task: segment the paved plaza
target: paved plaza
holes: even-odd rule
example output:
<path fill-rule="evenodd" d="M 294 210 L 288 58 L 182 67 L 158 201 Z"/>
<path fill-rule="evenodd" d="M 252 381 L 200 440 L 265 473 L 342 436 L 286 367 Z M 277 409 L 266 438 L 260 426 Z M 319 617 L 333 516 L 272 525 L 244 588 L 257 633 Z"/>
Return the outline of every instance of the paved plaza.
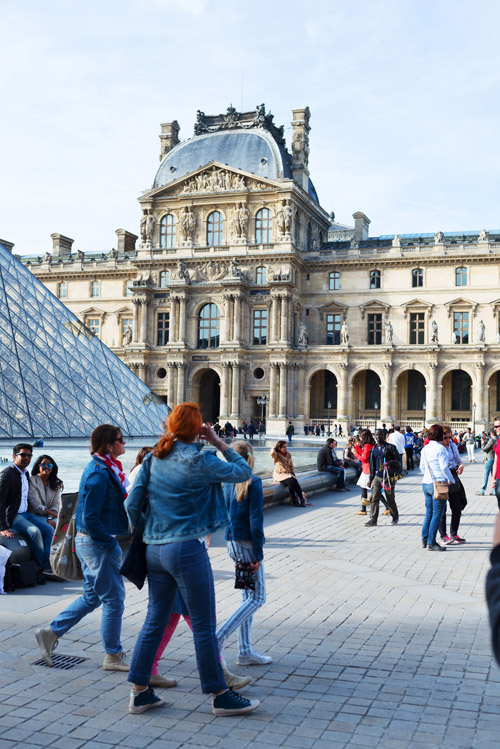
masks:
<path fill-rule="evenodd" d="M 200 693 L 191 634 L 182 620 L 160 666 L 160 673 L 180 679 L 177 689 L 158 690 L 167 702 L 164 707 L 138 716 L 127 714 L 128 686 L 123 674 L 103 672 L 98 613 L 90 616 L 60 641 L 57 652 L 89 659 L 67 671 L 32 665 L 40 657 L 33 633 L 35 627 L 47 624 L 81 588 L 76 584 L 55 583 L 0 598 L 2 652 L 0 674 L 0 749 L 23 746 L 58 747 L 64 749 L 122 747 L 223 747 L 229 749 L 291 747 L 338 749 L 345 746 L 401 749 L 433 746 L 499 748 L 500 671 L 492 659 L 484 594 L 484 584 L 496 507 L 494 496 L 475 497 L 483 467 L 481 463 L 465 467 L 464 480 L 469 500 L 460 530 L 468 543 L 441 554 L 421 550 L 420 531 L 424 506 L 418 471 L 398 483 L 396 495 L 401 514 L 400 525 L 391 528 L 388 517 L 381 517 L 377 528 L 364 528 L 363 519 L 353 513 L 359 508 L 357 487 L 348 494 L 324 493 L 313 498 L 314 506 L 303 509 L 280 506 L 267 511 L 265 558 L 269 600 L 256 616 L 254 627 L 255 648 L 274 657 L 273 665 L 246 669 L 235 667 L 236 641 L 230 638 L 226 650 L 229 666 L 237 673 L 248 672 L 256 680 L 243 694 L 261 699 L 261 708 L 246 718 L 214 718 L 210 699 Z M 233 588 L 233 573 L 221 532 L 214 537 L 210 551 L 215 575 L 219 623 L 235 608 L 239 594 Z M 123 631 L 124 648 L 131 652 L 145 613 L 146 594 L 128 585 Z"/>

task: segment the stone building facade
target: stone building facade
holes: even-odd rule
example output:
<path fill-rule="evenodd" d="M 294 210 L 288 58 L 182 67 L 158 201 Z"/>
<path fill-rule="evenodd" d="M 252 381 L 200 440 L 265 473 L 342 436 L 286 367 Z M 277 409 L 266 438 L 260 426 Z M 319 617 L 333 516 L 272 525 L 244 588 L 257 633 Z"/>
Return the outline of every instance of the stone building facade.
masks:
<path fill-rule="evenodd" d="M 117 229 L 117 248 L 103 253 L 72 252 L 72 239 L 53 233 L 53 249 L 42 257 L 22 257 L 23 263 L 168 404 L 188 399 L 200 403 L 205 419 L 256 420 L 265 412 L 269 430 L 280 430 L 291 419 L 297 428 L 310 421 L 365 425 L 393 421 L 417 427 L 440 419 L 459 426 L 487 424 L 500 408 L 500 232 L 481 231 L 369 237 L 369 220 L 361 211 L 353 214 L 354 228 L 334 223 L 320 205 L 308 171 L 310 116 L 309 108 L 293 110 L 291 150 L 287 150 L 282 131 L 262 104 L 255 111 L 238 113 L 231 106 L 224 115 L 208 116 L 198 111 L 193 138 L 180 142 L 177 121 L 161 125 L 161 161 L 152 187 L 139 197 L 142 213 L 138 235 Z"/>

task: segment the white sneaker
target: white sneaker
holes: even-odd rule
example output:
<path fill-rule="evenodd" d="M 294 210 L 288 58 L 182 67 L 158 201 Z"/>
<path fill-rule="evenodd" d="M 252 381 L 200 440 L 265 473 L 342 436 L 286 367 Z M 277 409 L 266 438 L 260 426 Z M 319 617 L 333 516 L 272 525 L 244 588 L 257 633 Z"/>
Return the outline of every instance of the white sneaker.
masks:
<path fill-rule="evenodd" d="M 261 654 L 254 651 L 249 654 L 238 654 L 236 662 L 238 666 L 262 665 L 266 665 L 272 663 L 272 657 Z"/>

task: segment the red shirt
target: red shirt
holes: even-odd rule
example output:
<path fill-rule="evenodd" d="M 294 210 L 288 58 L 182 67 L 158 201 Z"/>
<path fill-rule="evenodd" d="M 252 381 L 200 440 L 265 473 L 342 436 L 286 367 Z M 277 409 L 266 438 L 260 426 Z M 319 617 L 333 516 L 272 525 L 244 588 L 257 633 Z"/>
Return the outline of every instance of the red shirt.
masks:
<path fill-rule="evenodd" d="M 495 477 L 498 481 L 500 478 L 500 439 L 497 439 L 497 440 L 494 447 L 495 454 L 497 458 L 496 471 L 496 475 Z"/>

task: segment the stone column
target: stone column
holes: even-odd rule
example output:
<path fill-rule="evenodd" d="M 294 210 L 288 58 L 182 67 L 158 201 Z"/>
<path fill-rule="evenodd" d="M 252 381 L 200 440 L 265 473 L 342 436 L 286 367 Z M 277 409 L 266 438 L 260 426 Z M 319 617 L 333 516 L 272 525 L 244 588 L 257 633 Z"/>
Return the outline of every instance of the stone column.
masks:
<path fill-rule="evenodd" d="M 177 339 L 176 334 L 177 307 L 177 298 L 171 294 L 170 301 L 170 306 L 169 329 L 169 343 L 175 343 Z"/>
<path fill-rule="evenodd" d="M 221 407 L 220 405 L 221 412 L 220 417 L 227 419 L 229 412 L 228 406 L 229 388 L 229 362 L 222 362 L 222 366 L 223 370 L 222 374 L 221 393 Z"/>
<path fill-rule="evenodd" d="M 238 344 L 240 343 L 241 320 L 242 308 L 240 295 L 235 295 L 233 303 L 233 341 Z"/>
<path fill-rule="evenodd" d="M 225 311 L 223 333 L 223 343 L 227 343 L 231 340 L 230 335 L 230 326 L 231 310 L 232 296 L 229 294 L 225 294 L 223 298 L 225 305 Z"/>
<path fill-rule="evenodd" d="M 296 391 L 297 389 L 296 400 L 297 406 L 296 410 L 297 416 L 300 419 L 304 417 L 305 413 L 305 399 L 304 395 L 305 391 L 305 365 L 302 363 L 296 363 L 296 374 L 297 384 Z"/>
<path fill-rule="evenodd" d="M 182 403 L 185 399 L 185 373 L 187 365 L 185 362 L 177 362 L 177 375 L 178 373 L 177 382 L 177 404 Z"/>
<path fill-rule="evenodd" d="M 232 362 L 232 379 L 231 418 L 238 419 L 240 415 L 240 410 L 239 406 L 240 400 L 240 362 Z"/>
<path fill-rule="evenodd" d="M 345 362 L 340 362 L 340 378 L 337 384 L 337 421 L 349 421 L 348 410 L 348 402 L 347 382 L 348 364 Z"/>
<path fill-rule="evenodd" d="M 140 380 L 146 383 L 146 364 L 144 363 L 139 363 L 138 368 L 137 374 Z"/>
<path fill-rule="evenodd" d="M 279 365 L 280 371 L 279 394 L 279 411 L 278 418 L 286 418 L 287 408 L 286 398 L 287 396 L 287 366 L 288 366 L 286 362 L 280 362 Z"/>
<path fill-rule="evenodd" d="M 476 383 L 473 389 L 474 398 L 473 402 L 476 402 L 476 407 L 475 422 L 483 424 L 487 420 L 487 416 L 485 419 L 484 406 L 484 396 L 485 392 L 484 383 L 484 362 L 476 362 Z"/>
<path fill-rule="evenodd" d="M 380 417 L 381 421 L 390 424 L 393 420 L 391 404 L 392 386 L 392 375 L 391 371 L 392 367 L 392 363 L 385 361 L 384 366 L 385 377 L 382 383 L 381 392 Z"/>
<path fill-rule="evenodd" d="M 278 366 L 276 362 L 270 362 L 270 381 L 269 404 L 269 417 L 274 418 L 277 414 L 277 397 L 276 399 L 277 391 L 277 386 Z"/>
<path fill-rule="evenodd" d="M 281 323 L 280 342 L 284 343 L 288 343 L 288 305 L 289 295 L 284 294 L 281 299 Z"/>
<path fill-rule="evenodd" d="M 133 343 L 138 343 L 138 331 L 139 321 L 138 310 L 141 303 L 140 299 L 134 298 L 133 301 L 134 308 L 133 309 Z"/>
<path fill-rule="evenodd" d="M 441 420 L 443 416 L 440 412 L 440 410 L 437 405 L 437 362 L 429 362 L 429 383 L 426 387 L 426 421 L 433 423 Z"/>
<path fill-rule="evenodd" d="M 141 313 L 142 311 L 141 320 L 141 326 L 140 343 L 147 344 L 147 327 L 148 307 L 148 303 L 146 299 L 141 299 Z"/>
<path fill-rule="evenodd" d="M 271 317 L 271 324 L 270 343 L 276 343 L 278 339 L 279 324 L 278 320 L 280 299 L 278 295 L 272 296 Z"/>
<path fill-rule="evenodd" d="M 178 340 L 181 344 L 185 345 L 186 331 L 186 296 L 187 295 L 183 294 L 178 297 L 180 303 L 179 316 L 179 335 Z"/>
<path fill-rule="evenodd" d="M 169 407 L 171 408 L 175 405 L 174 386 L 175 370 L 175 366 L 174 362 L 167 362 L 167 402 Z"/>

